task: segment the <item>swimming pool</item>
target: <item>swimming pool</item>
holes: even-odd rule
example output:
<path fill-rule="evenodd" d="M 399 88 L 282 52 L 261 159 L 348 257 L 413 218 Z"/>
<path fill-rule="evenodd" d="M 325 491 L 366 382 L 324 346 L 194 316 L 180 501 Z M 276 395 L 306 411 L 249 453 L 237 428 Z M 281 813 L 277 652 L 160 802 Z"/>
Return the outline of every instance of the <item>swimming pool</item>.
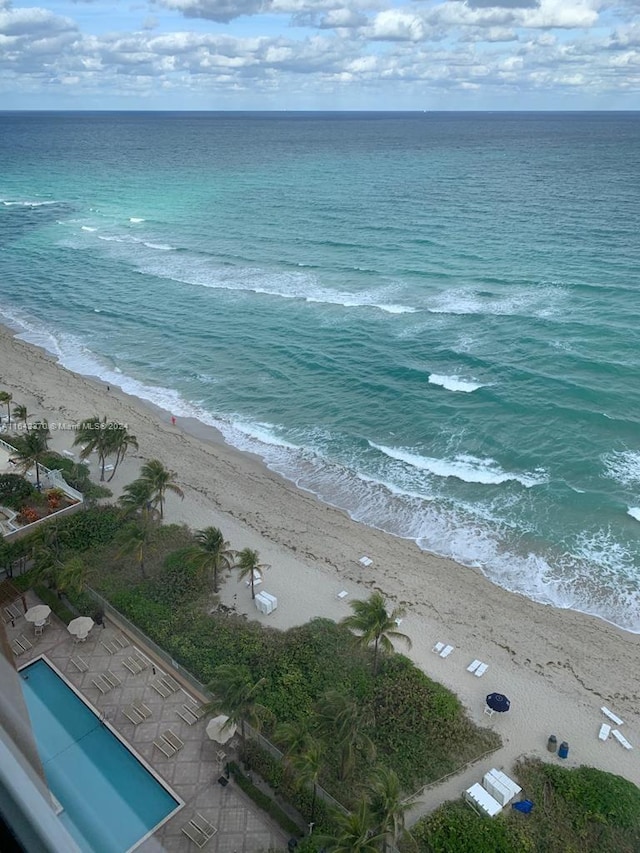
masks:
<path fill-rule="evenodd" d="M 22 684 L 35 738 L 50 789 L 63 808 L 60 818 L 83 851 L 90 853 L 123 853 L 133 847 L 182 805 L 96 715 L 45 659 L 41 658 L 21 669 Z"/>

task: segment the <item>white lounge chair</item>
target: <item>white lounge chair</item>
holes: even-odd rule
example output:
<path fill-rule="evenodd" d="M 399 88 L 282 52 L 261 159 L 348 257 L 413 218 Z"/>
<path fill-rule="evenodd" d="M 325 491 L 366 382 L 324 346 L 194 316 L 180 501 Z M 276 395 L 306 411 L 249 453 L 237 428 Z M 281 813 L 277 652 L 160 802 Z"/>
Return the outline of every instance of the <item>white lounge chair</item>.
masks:
<path fill-rule="evenodd" d="M 177 751 L 183 747 L 184 743 L 173 731 L 169 729 L 162 734 L 161 738 L 169 744 L 173 749 Z"/>
<path fill-rule="evenodd" d="M 190 822 L 181 828 L 182 833 L 186 835 L 198 848 L 203 848 L 210 838 L 201 831 L 191 822 Z"/>
<path fill-rule="evenodd" d="M 611 731 L 611 726 L 605 723 L 603 723 L 600 728 L 598 735 L 598 738 L 603 741 L 607 740 Z"/>
<path fill-rule="evenodd" d="M 373 564 L 373 560 L 364 554 L 358 561 L 363 567 L 368 567 L 372 565 Z"/>
<path fill-rule="evenodd" d="M 442 642 L 437 642 L 432 649 L 433 653 L 440 654 L 445 647 L 445 644 Z"/>
<path fill-rule="evenodd" d="M 481 661 L 477 659 L 476 659 L 467 667 L 467 671 L 471 673 L 474 673 L 479 666 L 481 665 Z"/>
<path fill-rule="evenodd" d="M 601 709 L 602 713 L 610 719 L 615 724 L 619 726 L 623 724 L 623 721 L 612 712 L 607 707 L 603 706 Z"/>
<path fill-rule="evenodd" d="M 345 598 L 349 595 L 348 591 L 344 590 L 341 590 L 341 591 L 337 593 L 337 598 L 341 600 Z"/>
<path fill-rule="evenodd" d="M 451 645 L 446 645 L 439 654 L 440 657 L 445 658 L 449 656 L 454 650 L 454 647 Z"/>
<path fill-rule="evenodd" d="M 633 749 L 632 745 L 629 742 L 616 728 L 612 732 L 613 737 L 626 749 L 629 750 Z"/>
<path fill-rule="evenodd" d="M 181 709 L 176 709 L 176 712 L 179 717 L 190 726 L 198 722 L 198 718 L 187 708 Z"/>
<path fill-rule="evenodd" d="M 89 667 L 87 662 L 79 655 L 70 658 L 70 662 L 74 665 L 79 672 L 84 672 L 88 671 Z"/>
<path fill-rule="evenodd" d="M 217 828 L 210 823 L 206 818 L 197 812 L 190 822 L 194 826 L 208 838 L 210 838 L 217 832 Z"/>
<path fill-rule="evenodd" d="M 176 754 L 177 750 L 167 741 L 162 738 L 160 738 L 153 741 L 153 745 L 159 749 L 167 758 L 171 758 Z"/>
<path fill-rule="evenodd" d="M 481 663 L 475 671 L 474 674 L 477 677 L 482 677 L 488 668 L 488 664 L 482 663 Z"/>

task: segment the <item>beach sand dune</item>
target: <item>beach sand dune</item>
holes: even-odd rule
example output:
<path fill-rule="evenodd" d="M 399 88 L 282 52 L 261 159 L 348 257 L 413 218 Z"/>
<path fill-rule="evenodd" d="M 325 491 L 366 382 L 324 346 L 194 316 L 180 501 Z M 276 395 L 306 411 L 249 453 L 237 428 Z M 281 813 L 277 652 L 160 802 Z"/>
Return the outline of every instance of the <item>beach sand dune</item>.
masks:
<path fill-rule="evenodd" d="M 167 520 L 187 523 L 190 527 L 219 526 L 234 548 L 256 547 L 263 562 L 271 564 L 261 587 L 278 597 L 278 609 L 266 617 L 257 613 L 246 585 L 230 577 L 222 591 L 223 603 L 282 630 L 318 615 L 338 620 L 350 613 L 349 602 L 379 588 L 392 604 L 403 604 L 408 611 L 400 629 L 414 640 L 410 656 L 428 674 L 457 693 L 477 723 L 495 728 L 505 741 L 501 751 L 442 785 L 425 792 L 413 811 L 414 816 L 459 793 L 492 765 L 510 769 L 515 759 L 526 754 L 557 761 L 545 749 L 550 733 L 570 743 L 566 766 L 590 764 L 640 783 L 640 686 L 638 682 L 640 638 L 593 617 L 541 605 L 493 585 L 477 571 L 421 551 L 415 544 L 364 526 L 273 474 L 258 459 L 227 446 L 213 429 L 182 418 L 173 426 L 169 415 L 94 379 L 77 376 L 58 366 L 47 353 L 14 338 L 9 329 L 0 328 L 0 385 L 36 414 L 45 414 L 53 423 L 71 421 L 96 413 L 126 424 L 139 440 L 140 452 L 127 458 L 111 484 L 115 493 L 136 477 L 142 460 L 155 457 L 175 471 L 186 498 L 167 497 Z M 597 739 L 604 704 L 624 720 L 624 734 L 636 749 L 627 752 L 612 739 L 603 743 Z M 484 695 L 495 690 L 511 698 L 511 712 L 489 718 L 484 713 Z M 52 441 L 57 450 L 72 448 L 72 430 L 56 430 Z M 444 660 L 431 651 L 437 640 L 454 645 L 455 651 Z M 489 665 L 481 679 L 466 671 L 476 657 Z M 357 560 L 368 554 L 374 563 L 365 569 Z"/>

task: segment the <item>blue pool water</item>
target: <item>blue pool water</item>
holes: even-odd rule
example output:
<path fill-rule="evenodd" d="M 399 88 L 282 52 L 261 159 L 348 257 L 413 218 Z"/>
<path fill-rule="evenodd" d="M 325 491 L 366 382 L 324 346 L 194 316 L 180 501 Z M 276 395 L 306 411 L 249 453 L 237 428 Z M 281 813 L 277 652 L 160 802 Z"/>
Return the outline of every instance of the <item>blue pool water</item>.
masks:
<path fill-rule="evenodd" d="M 19 671 L 23 679 L 23 691 L 49 787 L 64 809 L 60 818 L 82 849 L 91 853 L 124 853 L 180 805 L 97 717 L 44 660 L 40 659 Z"/>

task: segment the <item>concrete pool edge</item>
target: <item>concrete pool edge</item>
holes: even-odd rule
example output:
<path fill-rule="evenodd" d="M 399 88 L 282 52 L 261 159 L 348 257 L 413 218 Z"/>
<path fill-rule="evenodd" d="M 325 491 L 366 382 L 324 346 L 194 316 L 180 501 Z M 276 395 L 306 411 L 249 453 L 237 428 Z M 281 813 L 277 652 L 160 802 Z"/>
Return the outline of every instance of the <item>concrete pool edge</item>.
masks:
<path fill-rule="evenodd" d="M 185 802 L 169 785 L 138 751 L 123 737 L 106 717 L 61 671 L 45 654 L 40 654 L 17 669 L 18 674 L 40 661 L 44 662 L 56 675 L 109 731 L 176 803 L 176 807 L 128 848 L 122 853 L 131 853 L 151 837 L 180 811 L 184 808 Z"/>

